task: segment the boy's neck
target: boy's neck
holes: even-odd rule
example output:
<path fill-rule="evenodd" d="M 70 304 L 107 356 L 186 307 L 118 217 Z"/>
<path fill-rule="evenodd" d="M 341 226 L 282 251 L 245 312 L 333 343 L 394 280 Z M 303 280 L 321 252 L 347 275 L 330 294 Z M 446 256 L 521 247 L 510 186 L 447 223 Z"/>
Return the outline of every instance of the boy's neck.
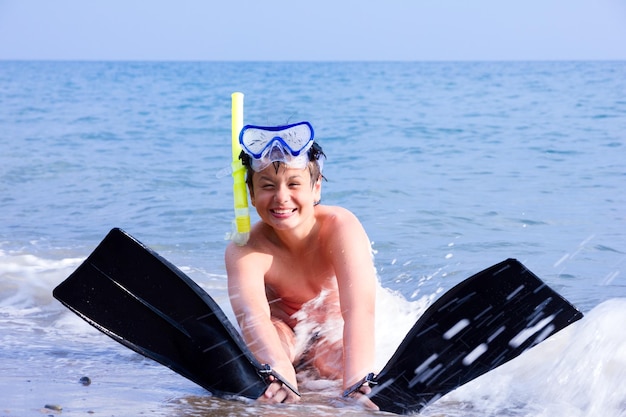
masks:
<path fill-rule="evenodd" d="M 312 246 L 317 238 L 317 234 L 318 224 L 314 215 L 311 219 L 304 224 L 301 224 L 296 228 L 284 230 L 275 229 L 268 225 L 265 226 L 269 229 L 271 235 L 276 244 L 280 245 L 283 249 L 296 255 L 309 250 Z"/>

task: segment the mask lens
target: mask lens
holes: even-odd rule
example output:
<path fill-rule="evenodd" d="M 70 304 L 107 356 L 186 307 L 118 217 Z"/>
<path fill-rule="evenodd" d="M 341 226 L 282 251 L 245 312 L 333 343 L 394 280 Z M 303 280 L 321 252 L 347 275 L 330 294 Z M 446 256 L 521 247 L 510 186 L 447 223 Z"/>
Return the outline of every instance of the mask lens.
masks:
<path fill-rule="evenodd" d="M 265 127 L 248 125 L 243 128 L 240 134 L 240 143 L 244 151 L 252 157 L 252 168 L 257 172 L 262 170 L 273 162 L 282 162 L 292 167 L 305 168 L 309 161 L 306 152 L 312 147 L 314 134 L 312 126 L 307 122 L 303 122 L 295 124 L 275 127 Z"/>
<path fill-rule="evenodd" d="M 303 122 L 285 126 L 271 127 L 265 127 L 248 125 L 243 128 L 240 134 L 240 143 L 242 147 L 248 154 L 254 158 L 261 158 L 267 149 L 273 147 L 275 142 L 279 142 L 284 148 L 289 153 L 293 156 L 297 156 L 302 152 L 308 150 L 312 144 L 314 133 L 311 125 L 307 122 Z"/>

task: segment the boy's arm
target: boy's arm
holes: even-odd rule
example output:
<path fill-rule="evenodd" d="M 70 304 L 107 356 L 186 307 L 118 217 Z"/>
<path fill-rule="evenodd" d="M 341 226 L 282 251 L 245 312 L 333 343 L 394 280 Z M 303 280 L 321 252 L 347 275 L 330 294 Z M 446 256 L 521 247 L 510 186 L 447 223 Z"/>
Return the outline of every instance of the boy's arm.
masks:
<path fill-rule="evenodd" d="M 375 355 L 375 340 L 374 336 L 375 316 L 376 275 L 373 263 L 370 243 L 365 231 L 356 217 L 346 210 L 338 212 L 331 223 L 333 232 L 329 238 L 329 255 L 337 276 L 341 310 L 344 321 L 343 341 L 344 351 L 344 367 L 343 388 L 346 389 L 356 383 L 369 373 L 374 371 Z"/>
<path fill-rule="evenodd" d="M 268 364 L 292 385 L 297 388 L 295 371 L 278 335 L 276 328 L 272 323 L 270 310 L 265 290 L 264 275 L 266 269 L 258 255 L 250 251 L 245 247 L 241 247 L 231 243 L 226 249 L 225 260 L 228 278 L 228 291 L 231 304 L 247 345 L 257 360 L 263 364 Z M 281 388 L 272 384 L 265 395 L 269 399 Z M 297 396 L 286 389 L 287 401 L 297 400 Z"/>

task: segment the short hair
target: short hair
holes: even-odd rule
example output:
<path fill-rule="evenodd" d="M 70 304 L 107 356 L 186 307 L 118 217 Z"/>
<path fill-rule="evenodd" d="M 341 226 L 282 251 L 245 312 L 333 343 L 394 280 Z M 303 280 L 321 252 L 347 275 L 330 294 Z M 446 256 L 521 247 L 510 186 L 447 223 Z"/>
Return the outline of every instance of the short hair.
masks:
<path fill-rule="evenodd" d="M 322 174 L 322 168 L 323 164 L 322 157 L 326 160 L 326 156 L 321 147 L 317 142 L 313 142 L 312 146 L 308 151 L 309 164 L 308 165 L 310 173 L 312 186 L 320 177 L 324 178 Z M 251 163 L 252 157 L 243 151 L 242 150 L 238 158 L 242 160 L 242 164 L 246 169 L 246 184 L 251 190 L 253 186 L 252 178 L 255 171 L 252 168 Z M 277 161 L 273 163 L 277 171 L 282 162 Z"/>

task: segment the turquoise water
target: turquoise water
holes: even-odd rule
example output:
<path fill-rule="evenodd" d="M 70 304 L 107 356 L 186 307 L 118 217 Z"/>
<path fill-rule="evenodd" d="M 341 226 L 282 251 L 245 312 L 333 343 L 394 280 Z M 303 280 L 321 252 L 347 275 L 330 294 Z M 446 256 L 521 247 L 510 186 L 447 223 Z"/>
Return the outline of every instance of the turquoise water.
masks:
<path fill-rule="evenodd" d="M 270 412 L 259 406 L 224 403 L 203 397 L 206 393 L 166 369 L 142 359 L 81 323 L 51 298 L 51 290 L 81 262 L 112 227 L 120 226 L 182 268 L 227 309 L 223 253 L 233 217 L 230 177 L 223 174 L 230 164 L 230 94 L 236 90 L 245 93 L 245 122 L 261 125 L 310 120 L 327 155 L 322 203 L 348 207 L 360 217 L 373 243 L 381 285 L 395 293 L 381 298 L 378 314 L 381 322 L 379 360 L 383 364 L 416 316 L 439 294 L 479 270 L 509 257 L 517 258 L 588 315 L 583 321 L 505 367 L 484 376 L 424 411 L 426 415 L 626 416 L 626 391 L 614 388 L 626 375 L 626 285 L 622 271 L 626 257 L 626 62 L 342 63 L 143 63 L 121 62 L 0 62 L 0 388 L 7 393 L 0 414 L 31 415 L 48 403 L 64 403 L 64 415 L 79 415 L 90 407 L 99 414 L 134 415 L 141 409 L 164 415 L 252 415 Z M 333 408 L 307 407 L 284 411 L 293 414 L 336 415 Z M 95 383 L 85 389 L 75 381 L 87 373 Z"/>

